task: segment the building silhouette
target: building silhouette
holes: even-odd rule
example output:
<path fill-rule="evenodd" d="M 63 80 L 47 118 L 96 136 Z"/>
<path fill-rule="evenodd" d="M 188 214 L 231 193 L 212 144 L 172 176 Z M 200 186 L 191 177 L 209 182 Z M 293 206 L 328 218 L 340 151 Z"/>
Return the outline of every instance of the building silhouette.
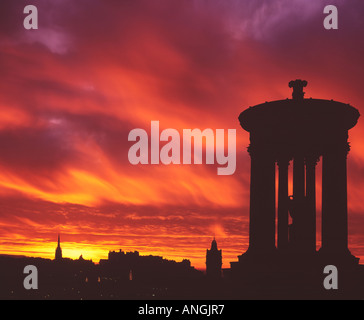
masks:
<path fill-rule="evenodd" d="M 130 252 L 120 251 L 109 251 L 108 258 L 99 260 L 99 268 L 100 282 L 105 294 L 110 296 L 111 294 L 120 298 L 143 298 L 143 299 L 192 297 L 201 291 L 201 287 L 198 282 L 203 280 L 203 273 L 191 266 L 191 261 L 184 259 L 180 262 L 166 259 L 160 256 L 146 255 L 140 255 L 138 251 Z"/>
<path fill-rule="evenodd" d="M 62 250 L 60 244 L 60 236 L 58 233 L 58 243 L 55 253 L 55 260 L 62 260 Z"/>
<path fill-rule="evenodd" d="M 167 260 L 160 256 L 149 255 L 145 256 L 140 255 L 138 251 L 130 252 L 125 252 L 120 249 L 119 251 L 109 251 L 108 255 L 108 259 L 101 259 L 99 263 L 101 270 L 109 276 L 117 276 L 121 279 L 130 280 L 135 280 L 144 279 L 146 282 L 154 279 L 163 279 L 172 278 L 177 275 L 183 276 L 195 273 L 196 270 L 191 266 L 191 262 L 184 258 L 180 263 L 173 260 Z"/>
<path fill-rule="evenodd" d="M 207 277 L 213 279 L 217 279 L 221 278 L 222 272 L 222 250 L 218 250 L 217 243 L 215 237 L 214 238 L 211 243 L 211 248 L 206 250 L 206 273 Z"/>
<path fill-rule="evenodd" d="M 340 268 L 341 283 L 345 285 L 353 282 L 359 271 L 358 259 L 351 254 L 348 248 L 347 171 L 347 157 L 350 147 L 348 140 L 348 130 L 355 126 L 360 115 L 357 109 L 347 104 L 331 100 L 304 98 L 303 88 L 307 86 L 307 81 L 298 79 L 289 83 L 289 87 L 293 89 L 292 99 L 267 102 L 247 109 L 240 114 L 239 119 L 242 128 L 250 133 L 250 143 L 248 150 L 251 160 L 249 242 L 249 248 L 245 253 L 238 257 L 239 261 L 231 263 L 231 274 L 237 279 L 257 279 L 255 286 L 265 289 L 269 286 L 275 290 L 284 288 L 285 284 L 295 292 L 306 293 L 319 293 L 322 288 L 322 271 L 325 266 L 330 264 Z M 316 177 L 316 164 L 322 160 L 322 191 L 321 248 L 316 251 L 316 184 L 320 182 Z M 288 195 L 288 180 L 293 179 L 293 196 Z M 278 169 L 278 186 L 276 189 L 276 165 Z M 289 176 L 288 168 L 292 164 L 292 176 Z M 258 279 L 265 279 L 260 284 Z M 290 215 L 292 223 L 288 224 Z"/>

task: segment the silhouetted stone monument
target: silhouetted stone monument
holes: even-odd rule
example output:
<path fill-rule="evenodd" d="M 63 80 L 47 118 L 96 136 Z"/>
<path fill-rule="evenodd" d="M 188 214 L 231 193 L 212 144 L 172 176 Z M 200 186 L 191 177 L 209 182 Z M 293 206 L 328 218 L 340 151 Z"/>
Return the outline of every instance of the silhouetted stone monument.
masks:
<path fill-rule="evenodd" d="M 360 115 L 357 109 L 349 105 L 332 100 L 312 99 L 305 99 L 303 89 L 308 84 L 303 79 L 289 82 L 289 87 L 293 88 L 292 99 L 268 102 L 250 107 L 239 115 L 241 127 L 250 133 L 250 144 L 248 149 L 251 159 L 249 247 L 246 253 L 238 257 L 240 261 L 231 263 L 232 269 L 238 269 L 245 264 L 280 260 L 282 266 L 282 261 L 295 260 L 306 263 L 313 263 L 317 261 L 344 264 L 357 264 L 359 259 L 352 256 L 348 248 L 347 193 L 347 157 L 350 147 L 348 141 L 348 130 L 355 126 Z M 316 164 L 322 158 L 322 248 L 316 253 Z M 288 195 L 289 166 L 291 162 L 293 166 L 293 196 Z M 277 236 L 276 233 L 276 190 L 275 181 L 276 163 L 278 168 Z M 293 223 L 289 226 L 289 214 Z"/>

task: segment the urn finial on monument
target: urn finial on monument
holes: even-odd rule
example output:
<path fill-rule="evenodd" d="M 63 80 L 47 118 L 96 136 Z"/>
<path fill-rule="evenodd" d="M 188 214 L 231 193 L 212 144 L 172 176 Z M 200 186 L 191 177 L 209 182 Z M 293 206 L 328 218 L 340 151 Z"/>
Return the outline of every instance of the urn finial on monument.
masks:
<path fill-rule="evenodd" d="M 296 79 L 298 80 L 293 80 L 289 82 L 289 87 L 292 88 L 293 88 L 292 98 L 295 100 L 303 100 L 305 92 L 303 92 L 303 88 L 307 86 L 307 82 L 308 81 L 304 80 Z"/>

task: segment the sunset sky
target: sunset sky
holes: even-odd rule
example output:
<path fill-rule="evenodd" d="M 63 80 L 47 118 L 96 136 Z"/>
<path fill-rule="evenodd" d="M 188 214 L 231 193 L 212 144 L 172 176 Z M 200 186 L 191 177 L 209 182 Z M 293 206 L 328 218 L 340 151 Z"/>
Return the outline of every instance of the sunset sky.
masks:
<path fill-rule="evenodd" d="M 196 268 L 204 268 L 206 251 L 215 235 L 219 249 L 223 250 L 223 268 L 227 266 L 248 248 L 250 160 L 246 150 L 250 136 L 239 126 L 238 115 L 248 107 L 267 101 L 292 97 L 288 82 L 298 78 L 307 80 L 306 97 L 332 99 L 351 104 L 364 114 L 364 2 L 360 0 L 343 1 L 289 0 L 59 0 L 1 0 L 0 8 L 0 254 L 15 254 L 53 258 L 59 232 L 64 257 L 77 258 L 81 255 L 96 262 L 107 256 L 109 250 L 139 251 L 143 255 L 152 254 L 179 261 L 187 257 Z M 181 132 L 186 128 L 237 129 L 237 171 L 231 176 L 216 175 L 217 165 L 130 165 L 127 152 L 134 142 L 128 142 L 128 133 L 135 128 L 142 128 L 149 132 L 153 120 L 160 121 L 160 129 L 174 128 Z M 348 157 L 349 247 L 354 255 L 364 258 L 364 121 L 360 118 L 357 126 L 350 131 L 351 152 Z M 339 30 L 325 30 L 323 10 L 326 4 L 336 5 L 339 12 Z M 26 4 L 36 5 L 39 13 L 39 30 L 25 30 L 23 10 Z"/>

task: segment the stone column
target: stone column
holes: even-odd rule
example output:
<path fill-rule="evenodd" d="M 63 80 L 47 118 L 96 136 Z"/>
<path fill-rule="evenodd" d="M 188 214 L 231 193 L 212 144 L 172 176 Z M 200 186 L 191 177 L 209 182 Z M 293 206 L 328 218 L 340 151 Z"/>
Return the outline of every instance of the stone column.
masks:
<path fill-rule="evenodd" d="M 282 158 L 278 160 L 279 175 L 278 188 L 278 228 L 277 245 L 279 250 L 285 252 L 288 248 L 288 174 L 289 158 Z"/>
<path fill-rule="evenodd" d="M 249 147 L 249 151 L 251 158 L 251 171 L 250 194 L 250 215 L 249 246 L 248 252 L 254 254 L 265 254 L 274 252 L 275 248 L 275 161 L 270 152 L 263 147 L 252 145 Z"/>
<path fill-rule="evenodd" d="M 306 164 L 306 188 L 305 215 L 306 228 L 305 239 L 305 247 L 308 252 L 316 252 L 316 165 L 319 157 L 311 155 L 305 158 Z"/>
<path fill-rule="evenodd" d="M 305 182 L 304 161 L 304 157 L 299 155 L 294 158 L 293 165 L 293 195 L 294 199 L 300 202 L 304 199 L 305 193 Z"/>
<path fill-rule="evenodd" d="M 339 142 L 329 147 L 323 154 L 322 175 L 322 247 L 320 251 L 330 254 L 345 254 L 349 252 L 348 247 L 348 233 L 347 210 L 347 155 L 349 150 L 349 146 L 345 138 L 345 142 Z"/>

